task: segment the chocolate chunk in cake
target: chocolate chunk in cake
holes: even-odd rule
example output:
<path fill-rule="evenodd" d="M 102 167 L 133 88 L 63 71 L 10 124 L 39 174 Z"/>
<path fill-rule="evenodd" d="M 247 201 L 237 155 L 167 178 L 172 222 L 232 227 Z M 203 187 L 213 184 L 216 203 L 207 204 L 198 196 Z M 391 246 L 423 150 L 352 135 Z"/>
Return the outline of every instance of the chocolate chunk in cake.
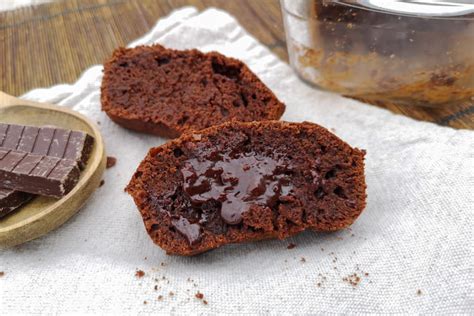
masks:
<path fill-rule="evenodd" d="M 319 231 L 331 231 L 344 228 L 352 224 L 365 207 L 364 151 L 354 149 L 324 128 L 311 123 L 290 123 L 274 121 L 260 122 L 231 122 L 192 133 L 186 133 L 179 138 L 156 148 L 152 148 L 139 166 L 126 189 L 132 196 L 143 217 L 146 229 L 154 242 L 171 254 L 194 255 L 230 243 L 236 243 L 269 238 L 285 238 L 310 228 Z"/>
<path fill-rule="evenodd" d="M 252 71 L 241 61 L 224 56 L 216 52 L 204 53 L 194 49 L 181 51 L 165 48 L 159 45 L 153 46 L 142 46 L 130 49 L 120 48 L 114 52 L 112 58 L 105 63 L 101 92 L 102 108 L 112 120 L 124 127 L 138 131 L 168 137 L 176 137 L 186 131 L 197 130 L 233 120 L 244 121 L 251 121 L 279 119 L 286 108 Z"/>

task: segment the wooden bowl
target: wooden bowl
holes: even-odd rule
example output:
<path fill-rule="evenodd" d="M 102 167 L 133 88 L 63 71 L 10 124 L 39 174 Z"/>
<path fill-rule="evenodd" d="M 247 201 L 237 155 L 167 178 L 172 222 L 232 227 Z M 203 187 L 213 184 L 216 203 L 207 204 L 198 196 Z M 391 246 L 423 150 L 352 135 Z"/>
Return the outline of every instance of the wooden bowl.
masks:
<path fill-rule="evenodd" d="M 0 220 L 0 248 L 5 248 L 20 244 L 41 236 L 56 228 L 65 222 L 81 208 L 86 201 L 99 185 L 106 165 L 106 156 L 102 137 L 96 124 L 84 116 L 67 108 L 49 104 L 45 104 L 19 99 L 0 92 L 0 122 L 39 126 L 46 125 L 54 125 L 62 128 L 85 131 L 95 138 L 92 152 L 85 169 L 81 173 L 79 181 L 72 191 L 60 199 L 38 196 L 20 208 Z"/>

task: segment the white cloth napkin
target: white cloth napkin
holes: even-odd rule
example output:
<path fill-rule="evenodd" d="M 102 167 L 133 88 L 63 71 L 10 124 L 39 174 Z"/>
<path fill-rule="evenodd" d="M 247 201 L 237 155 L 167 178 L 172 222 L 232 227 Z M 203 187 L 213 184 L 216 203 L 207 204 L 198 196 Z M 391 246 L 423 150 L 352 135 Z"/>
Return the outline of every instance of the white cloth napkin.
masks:
<path fill-rule="evenodd" d="M 473 233 L 474 201 L 474 132 L 465 130 L 457 130 L 415 120 L 336 95 L 315 90 L 302 83 L 288 66 L 246 32 L 233 17 L 222 11 L 210 9 L 200 13 L 195 8 L 183 8 L 158 22 L 151 32 L 130 45 L 159 43 L 172 48 L 197 48 L 204 51 L 214 50 L 243 60 L 277 95 L 288 107 L 282 119 L 290 121 L 311 121 L 335 130 L 336 134 L 354 146 L 367 150 L 366 177 L 368 188 L 368 206 L 351 229 L 329 234 L 307 232 L 285 241 L 275 240 L 228 246 L 193 258 L 168 256 L 149 239 L 132 199 L 123 191 L 136 167 L 150 147 L 164 144 L 165 139 L 128 131 L 113 123 L 100 109 L 101 65 L 88 69 L 76 83 L 31 91 L 23 98 L 55 103 L 70 107 L 99 122 L 110 155 L 118 158 L 118 164 L 105 172 L 105 185 L 98 189 L 81 212 L 61 227 L 44 237 L 0 253 L 0 270 L 6 273 L 0 280 L 0 313 L 111 313 L 115 314 L 156 313 L 310 314 L 324 313 L 472 313 L 474 309 Z M 207 305 L 194 296 L 198 291 L 204 294 Z M 137 269 L 146 272 L 142 279 L 134 276 Z M 290 242 L 297 246 L 287 250 Z"/>
<path fill-rule="evenodd" d="M 49 2 L 53 1 L 51 0 L 4 0 L 0 1 L 0 12 L 12 10 L 27 6 L 31 6 L 43 4 Z"/>

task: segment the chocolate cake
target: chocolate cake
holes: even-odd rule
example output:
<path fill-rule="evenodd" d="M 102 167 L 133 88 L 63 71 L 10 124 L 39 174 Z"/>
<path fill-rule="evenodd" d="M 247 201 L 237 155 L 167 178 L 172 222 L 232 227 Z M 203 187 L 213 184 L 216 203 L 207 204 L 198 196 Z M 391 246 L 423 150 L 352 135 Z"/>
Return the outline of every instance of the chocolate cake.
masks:
<path fill-rule="evenodd" d="M 119 48 L 114 52 L 112 58 L 104 64 L 104 75 L 101 88 L 101 98 L 102 108 L 112 120 L 126 128 L 146 133 L 174 138 L 186 131 L 201 129 L 232 120 L 245 121 L 270 120 L 279 119 L 284 112 L 285 106 L 276 97 L 245 64 L 238 60 L 224 56 L 216 52 L 203 53 L 195 49 L 182 51 L 165 48 L 159 45 L 143 46 L 129 49 Z"/>
<path fill-rule="evenodd" d="M 139 166 L 126 189 L 132 196 L 143 218 L 146 229 L 153 241 L 170 254 L 193 255 L 227 244 L 272 238 L 285 238 L 309 228 L 318 231 L 335 231 L 351 225 L 365 207 L 364 151 L 353 148 L 324 128 L 312 123 L 291 123 L 276 121 L 256 122 L 230 122 L 196 132 L 186 133 L 179 138 L 158 147 L 152 148 Z"/>

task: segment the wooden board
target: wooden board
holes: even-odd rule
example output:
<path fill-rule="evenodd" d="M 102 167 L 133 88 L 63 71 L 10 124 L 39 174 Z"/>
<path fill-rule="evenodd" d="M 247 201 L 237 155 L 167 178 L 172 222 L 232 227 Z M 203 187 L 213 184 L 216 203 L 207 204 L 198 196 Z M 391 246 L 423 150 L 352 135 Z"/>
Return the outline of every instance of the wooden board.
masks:
<path fill-rule="evenodd" d="M 0 89 L 14 95 L 20 95 L 33 88 L 50 86 L 54 84 L 74 82 L 83 70 L 95 64 L 101 64 L 116 47 L 125 45 L 148 31 L 160 17 L 166 16 L 174 9 L 190 4 L 201 10 L 211 6 L 223 9 L 236 17 L 243 26 L 284 61 L 288 60 L 279 4 L 279 0 L 118 0 L 67 0 L 0 13 Z M 462 105 L 435 109 L 387 104 L 378 105 L 400 114 L 457 128 L 474 129 L 474 102 L 469 102 Z"/>
<path fill-rule="evenodd" d="M 13 212 L 0 220 L 0 249 L 20 244 L 43 235 L 54 229 L 62 224 L 77 212 L 99 185 L 105 168 L 106 160 L 103 141 L 99 131 L 95 124 L 82 115 L 67 108 L 21 100 L 11 97 L 0 92 L 0 122 L 16 123 L 36 126 L 53 125 L 68 129 L 85 131 L 94 137 L 94 146 L 90 157 L 85 169 L 81 173 L 79 181 L 72 191 L 60 199 L 45 197 L 36 197 L 18 210 Z"/>

